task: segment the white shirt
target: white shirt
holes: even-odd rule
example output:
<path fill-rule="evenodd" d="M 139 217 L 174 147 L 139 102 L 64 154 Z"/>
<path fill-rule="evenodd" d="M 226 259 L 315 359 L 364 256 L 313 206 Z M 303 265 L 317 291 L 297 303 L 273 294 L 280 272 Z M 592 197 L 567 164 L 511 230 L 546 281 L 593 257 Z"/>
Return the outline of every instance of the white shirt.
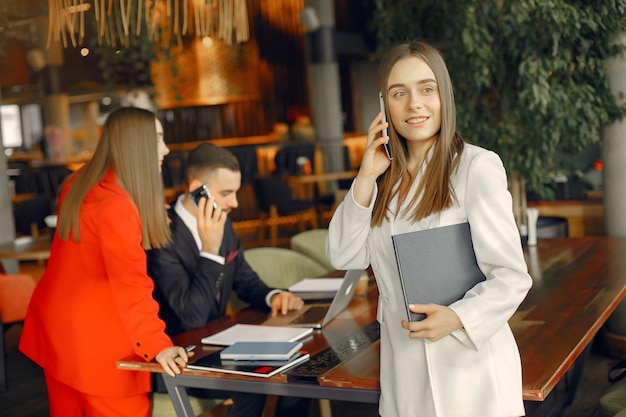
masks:
<path fill-rule="evenodd" d="M 222 256 L 202 251 L 202 242 L 199 235 L 197 221 L 196 217 L 189 212 L 183 205 L 183 201 L 185 197 L 184 194 L 179 196 L 175 204 L 174 209 L 185 225 L 190 231 L 197 245 L 200 256 L 207 258 L 222 265 L 225 265 L 225 258 Z M 266 304 L 271 308 L 271 299 L 273 295 L 282 292 L 280 289 L 274 289 L 267 294 L 265 298 Z"/>

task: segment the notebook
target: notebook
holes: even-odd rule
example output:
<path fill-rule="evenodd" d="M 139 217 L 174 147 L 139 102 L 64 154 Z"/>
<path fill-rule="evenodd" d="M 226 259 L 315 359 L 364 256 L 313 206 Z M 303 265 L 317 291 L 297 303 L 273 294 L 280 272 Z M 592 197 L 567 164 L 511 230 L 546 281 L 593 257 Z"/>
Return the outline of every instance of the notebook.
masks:
<path fill-rule="evenodd" d="M 343 281 L 339 289 L 336 293 L 331 303 L 321 303 L 307 304 L 300 310 L 270 318 L 264 322 L 264 325 L 305 327 L 318 329 L 323 327 L 348 306 L 353 296 L 363 270 L 347 270 L 344 276 Z"/>
<path fill-rule="evenodd" d="M 343 282 L 343 278 L 305 278 L 287 288 L 288 290 L 304 300 L 324 300 L 329 303 L 333 299 Z"/>
<path fill-rule="evenodd" d="M 282 326 L 267 326 L 251 324 L 236 324 L 226 329 L 201 339 L 202 344 L 229 346 L 237 342 L 246 341 L 285 341 L 290 342 L 302 339 L 308 336 L 312 333 L 312 329 L 307 329 L 289 328 Z"/>
<path fill-rule="evenodd" d="M 293 342 L 237 342 L 223 349 L 220 353 L 221 360 L 244 360 L 248 361 L 253 360 L 288 360 L 304 345 L 299 341 Z"/>
<path fill-rule="evenodd" d="M 473 247 L 469 223 L 465 223 L 400 234 L 392 236 L 395 254 L 407 310 L 407 315 L 410 321 L 418 321 L 424 319 L 426 315 L 409 312 L 408 304 L 423 304 L 432 303 L 447 306 L 462 298 L 468 290 L 486 278 L 478 266 Z"/>

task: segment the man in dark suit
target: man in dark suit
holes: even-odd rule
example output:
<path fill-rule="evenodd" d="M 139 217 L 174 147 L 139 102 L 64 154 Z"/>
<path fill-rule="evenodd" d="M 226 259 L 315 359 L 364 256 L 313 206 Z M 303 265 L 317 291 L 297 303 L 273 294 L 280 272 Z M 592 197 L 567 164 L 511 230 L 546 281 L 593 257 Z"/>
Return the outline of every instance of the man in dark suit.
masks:
<path fill-rule="evenodd" d="M 202 327 L 225 314 L 231 291 L 235 289 L 239 298 L 258 308 L 271 308 L 272 316 L 303 307 L 303 301 L 287 291 L 269 288 L 250 267 L 244 259 L 242 246 L 232 227 L 228 214 L 239 205 L 236 194 L 241 185 L 241 172 L 237 158 L 229 151 L 211 144 L 202 144 L 189 152 L 186 163 L 186 193 L 178 197 L 168 211 L 173 242 L 165 248 L 148 251 L 148 272 L 155 282 L 154 296 L 160 305 L 160 316 L 166 324 L 166 332 L 171 336 L 196 328 Z M 265 395 L 232 393 L 234 404 L 228 410 L 228 416 L 260 416 L 265 402 Z M 277 403 L 276 416 L 308 415 L 309 400 L 280 397 Z M 197 204 L 190 192 L 203 185 L 208 188 L 210 196 L 200 198 Z"/>

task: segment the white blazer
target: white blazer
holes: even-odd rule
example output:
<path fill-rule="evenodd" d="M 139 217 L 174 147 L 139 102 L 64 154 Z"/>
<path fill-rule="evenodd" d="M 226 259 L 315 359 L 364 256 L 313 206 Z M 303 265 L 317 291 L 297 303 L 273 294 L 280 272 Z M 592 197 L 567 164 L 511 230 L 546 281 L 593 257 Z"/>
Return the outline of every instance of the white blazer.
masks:
<path fill-rule="evenodd" d="M 507 322 L 525 297 L 532 284 L 523 255 L 519 233 L 512 214 L 512 200 L 507 188 L 506 174 L 500 158 L 494 153 L 466 143 L 458 168 L 451 179 L 458 202 L 452 207 L 414 223 L 396 217 L 397 199 L 390 204 L 390 219 L 378 227 L 369 227 L 377 188 L 368 208 L 355 203 L 351 189 L 331 220 L 325 251 L 336 269 L 352 269 L 372 267 L 378 285 L 379 297 L 377 318 L 381 325 L 381 356 L 380 371 L 381 397 L 379 409 L 381 416 L 416 417 L 507 417 L 524 415 L 519 350 Z M 469 221 L 477 262 L 487 279 L 468 291 L 462 299 L 450 305 L 465 327 L 435 342 L 411 339 L 399 323 L 407 317 L 390 235 L 460 223 Z M 409 201 L 422 174 L 422 169 L 405 201 Z"/>

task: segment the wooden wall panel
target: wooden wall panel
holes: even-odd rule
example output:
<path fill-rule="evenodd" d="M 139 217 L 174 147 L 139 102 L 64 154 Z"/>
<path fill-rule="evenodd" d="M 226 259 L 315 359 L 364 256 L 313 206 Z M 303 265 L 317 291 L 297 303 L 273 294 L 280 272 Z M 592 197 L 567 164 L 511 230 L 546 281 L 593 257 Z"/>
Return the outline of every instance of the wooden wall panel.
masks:
<path fill-rule="evenodd" d="M 4 56 L 0 55 L 0 86 L 6 87 L 10 86 L 28 85 L 30 82 L 29 70 L 26 58 L 26 51 L 24 45 L 19 41 L 15 39 L 9 38 L 6 44 Z"/>
<path fill-rule="evenodd" d="M 246 60 L 246 66 L 254 61 L 254 69 L 247 68 L 249 77 L 257 77 L 259 88 L 257 92 L 246 97 L 242 95 L 230 99 L 223 97 L 213 101 L 181 97 L 182 106 L 172 105 L 173 92 L 169 92 L 170 96 L 168 104 L 162 106 L 159 112 L 164 124 L 165 133 L 170 143 L 178 143 L 218 138 L 263 135 L 270 133 L 277 122 L 286 122 L 288 109 L 292 107 L 304 108 L 308 107 L 308 93 L 304 44 L 304 31 L 299 22 L 299 12 L 304 6 L 304 0 L 248 0 L 248 5 L 251 36 L 257 44 L 257 51 L 247 53 L 257 53 L 258 57 Z M 182 82 L 190 81 L 181 77 Z"/>

